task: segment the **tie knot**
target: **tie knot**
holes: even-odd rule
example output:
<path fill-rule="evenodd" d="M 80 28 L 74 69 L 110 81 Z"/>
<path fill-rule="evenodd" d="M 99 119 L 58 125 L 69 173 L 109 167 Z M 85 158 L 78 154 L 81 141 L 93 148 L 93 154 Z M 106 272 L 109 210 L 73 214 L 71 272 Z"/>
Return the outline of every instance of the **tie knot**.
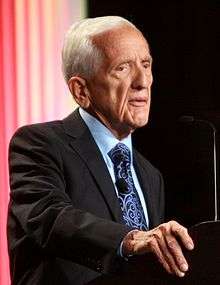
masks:
<path fill-rule="evenodd" d="M 118 143 L 117 145 L 108 152 L 108 154 L 112 161 L 114 165 L 118 165 L 122 162 L 126 162 L 126 163 L 130 164 L 131 160 L 130 150 L 129 149 L 126 145 L 122 143 Z"/>

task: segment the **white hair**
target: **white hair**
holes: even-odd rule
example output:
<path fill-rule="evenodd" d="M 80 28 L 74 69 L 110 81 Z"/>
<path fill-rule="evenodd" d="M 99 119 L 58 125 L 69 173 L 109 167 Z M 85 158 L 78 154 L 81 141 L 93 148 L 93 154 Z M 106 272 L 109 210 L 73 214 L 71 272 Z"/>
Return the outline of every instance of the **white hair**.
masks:
<path fill-rule="evenodd" d="M 90 77 L 96 70 L 100 63 L 102 58 L 102 54 L 101 50 L 94 45 L 92 41 L 92 37 L 118 26 L 127 25 L 137 29 L 132 23 L 125 19 L 121 17 L 117 16 L 102 16 L 104 17 L 88 18 L 84 19 L 77 22 L 72 25 L 67 32 L 64 41 L 62 52 L 62 67 L 65 80 L 68 82 L 71 77 L 74 76 L 81 75 L 79 76 Z"/>

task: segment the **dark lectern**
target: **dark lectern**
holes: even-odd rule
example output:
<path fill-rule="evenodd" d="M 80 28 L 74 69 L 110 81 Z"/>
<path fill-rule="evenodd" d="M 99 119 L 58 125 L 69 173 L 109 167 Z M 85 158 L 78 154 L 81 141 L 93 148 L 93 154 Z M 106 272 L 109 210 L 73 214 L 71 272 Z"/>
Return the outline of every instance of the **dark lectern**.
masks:
<path fill-rule="evenodd" d="M 192 285 L 220 285 L 220 221 L 212 222 L 204 222 L 196 225 L 190 228 L 189 232 L 193 239 L 195 244 L 195 247 L 193 251 L 185 251 L 184 253 L 188 261 L 190 268 L 185 277 L 181 278 L 171 276 L 165 272 L 157 262 L 150 256 L 135 257 L 130 259 L 122 268 L 120 272 L 114 275 L 108 276 L 104 276 L 104 275 L 89 283 L 91 285 L 117 285 L 130 284 L 135 285 L 139 284 L 154 285 L 167 285 L 165 284 L 173 285 L 177 284 Z"/>

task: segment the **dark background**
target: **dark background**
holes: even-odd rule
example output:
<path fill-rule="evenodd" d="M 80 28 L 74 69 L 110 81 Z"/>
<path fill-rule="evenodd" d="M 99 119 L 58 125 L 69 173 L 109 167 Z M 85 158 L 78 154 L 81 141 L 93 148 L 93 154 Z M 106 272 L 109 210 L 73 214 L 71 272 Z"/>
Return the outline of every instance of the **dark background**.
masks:
<path fill-rule="evenodd" d="M 90 17 L 109 15 L 117 15 L 122 16 L 133 22 L 145 35 L 150 45 L 153 58 L 153 72 L 154 80 L 152 94 L 152 103 L 150 120 L 147 126 L 135 132 L 133 141 L 135 145 L 164 175 L 167 202 L 166 213 L 167 219 L 175 219 L 187 226 L 206 220 L 214 219 L 213 147 L 213 131 L 208 123 L 180 123 L 179 118 L 184 115 L 191 115 L 198 119 L 207 120 L 215 125 L 218 130 L 220 126 L 220 7 L 220 1 L 135 1 L 129 1 L 119 0 L 115 1 L 91 0 L 88 3 Z M 219 138 L 217 134 L 217 156 L 219 147 Z"/>

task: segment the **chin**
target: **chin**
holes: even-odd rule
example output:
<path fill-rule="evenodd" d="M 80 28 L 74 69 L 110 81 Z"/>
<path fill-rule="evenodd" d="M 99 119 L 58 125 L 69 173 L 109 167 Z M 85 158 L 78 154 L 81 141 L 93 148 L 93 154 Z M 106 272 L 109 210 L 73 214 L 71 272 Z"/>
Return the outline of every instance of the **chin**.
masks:
<path fill-rule="evenodd" d="M 144 108 L 144 111 L 141 107 L 139 110 L 135 110 L 135 112 L 130 112 L 130 116 L 128 118 L 129 122 L 130 120 L 130 125 L 131 125 L 135 128 L 139 128 L 144 126 L 148 123 L 149 113 L 149 109 Z"/>
<path fill-rule="evenodd" d="M 145 115 L 144 117 L 142 116 L 138 118 L 135 119 L 137 120 L 134 120 L 134 125 L 137 127 L 135 128 L 139 128 L 145 126 L 148 122 L 148 116 L 146 117 Z"/>
<path fill-rule="evenodd" d="M 130 128 L 132 131 L 132 132 L 136 130 L 134 129 L 137 129 L 143 127 L 148 123 L 148 119 L 144 120 L 139 121 L 141 120 L 134 122 L 133 122 L 129 124 Z"/>

